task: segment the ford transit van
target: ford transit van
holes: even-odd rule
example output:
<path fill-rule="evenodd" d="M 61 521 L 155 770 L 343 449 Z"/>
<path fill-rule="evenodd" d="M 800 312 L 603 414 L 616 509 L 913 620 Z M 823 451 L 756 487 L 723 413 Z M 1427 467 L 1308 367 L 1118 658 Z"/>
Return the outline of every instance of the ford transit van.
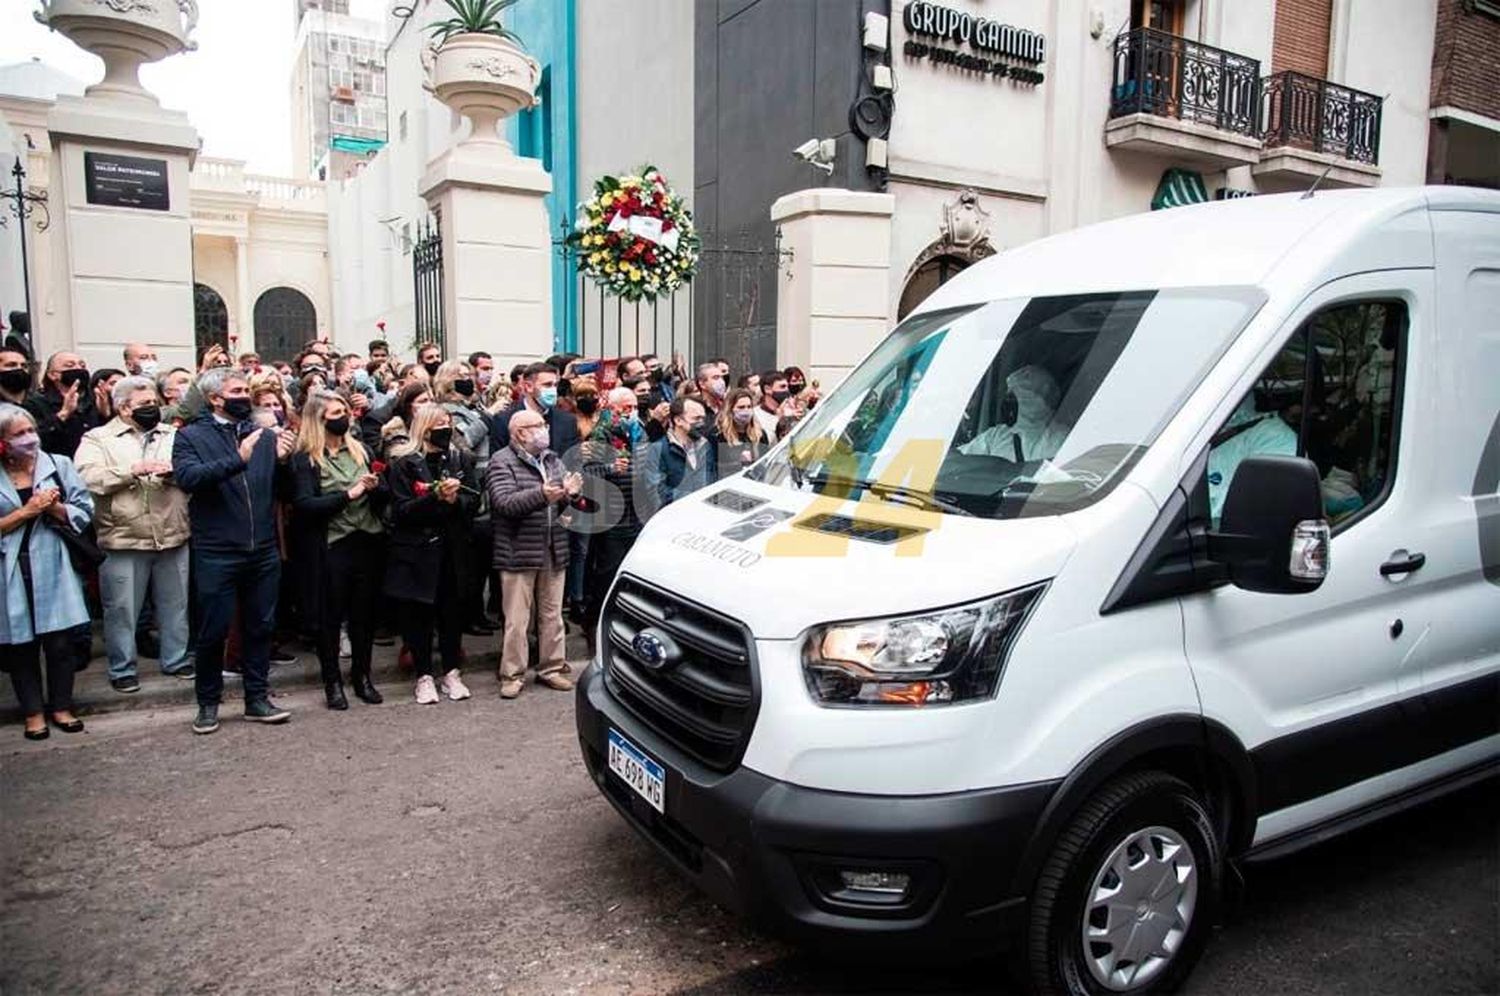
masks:
<path fill-rule="evenodd" d="M 1500 194 L 1452 187 L 1266 196 L 1136 216 L 1054 236 L 983 261 L 944 286 L 892 332 L 782 443 L 746 471 L 668 506 L 651 520 L 617 575 L 600 624 L 597 659 L 579 684 L 577 722 L 587 768 L 603 794 L 634 828 L 714 899 L 819 947 L 869 944 L 882 953 L 1011 950 L 1035 989 L 1076 993 L 1154 991 L 1180 984 L 1204 945 L 1236 863 L 1285 853 L 1500 771 Z"/>

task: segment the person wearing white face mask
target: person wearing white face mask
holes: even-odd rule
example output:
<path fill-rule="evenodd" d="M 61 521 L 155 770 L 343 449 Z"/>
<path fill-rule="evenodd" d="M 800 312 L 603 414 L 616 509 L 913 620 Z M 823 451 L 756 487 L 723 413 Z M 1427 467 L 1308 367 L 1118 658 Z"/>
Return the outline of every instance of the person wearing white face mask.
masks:
<path fill-rule="evenodd" d="M 593 504 L 582 498 L 582 475 L 566 471 L 556 454 L 550 450 L 550 432 L 541 414 L 524 409 L 512 415 L 508 429 L 510 444 L 491 457 L 487 480 L 494 531 L 494 567 L 501 575 L 504 630 L 499 676 L 502 698 L 514 698 L 521 693 L 528 656 L 528 629 L 536 606 L 539 682 L 554 690 L 567 691 L 574 687 L 564 653 L 563 595 L 568 558 L 567 529 L 562 519 L 570 507 L 590 511 Z"/>
<path fill-rule="evenodd" d="M 82 731 L 85 725 L 72 714 L 74 674 L 78 664 L 70 630 L 89 621 L 81 580 L 73 565 L 61 531 L 81 532 L 93 518 L 93 500 L 69 458 L 43 451 L 32 414 L 15 405 L 0 403 L 0 468 L 0 551 L 3 563 L 4 614 L 0 618 L 0 669 L 9 673 L 25 720 L 25 739 L 38 740 L 48 737 L 47 712 L 58 729 L 70 733 Z M 41 654 L 46 653 L 46 688 L 43 692 Z"/>
<path fill-rule="evenodd" d="M 1054 423 L 1054 416 L 1061 399 L 1061 392 L 1054 378 L 1040 365 L 1026 365 L 1012 372 L 1006 379 L 1006 385 L 1015 402 L 1014 420 L 993 425 L 959 448 L 963 454 L 997 456 L 1018 464 L 1054 458 L 1068 434 L 1069 426 Z"/>
<path fill-rule="evenodd" d="M 123 351 L 124 366 L 128 375 L 155 378 L 159 370 L 159 361 L 155 350 L 146 343 L 132 342 L 125 345 Z"/>

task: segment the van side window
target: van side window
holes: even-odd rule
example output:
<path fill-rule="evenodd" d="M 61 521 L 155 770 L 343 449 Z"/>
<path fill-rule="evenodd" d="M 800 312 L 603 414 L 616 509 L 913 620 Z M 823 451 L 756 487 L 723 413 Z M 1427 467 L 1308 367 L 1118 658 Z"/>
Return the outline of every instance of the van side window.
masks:
<path fill-rule="evenodd" d="M 1235 468 L 1249 456 L 1274 454 L 1306 456 L 1319 467 L 1326 515 L 1336 528 L 1379 504 L 1393 479 L 1402 353 L 1409 316 L 1401 301 L 1370 301 L 1340 304 L 1315 314 L 1292 336 L 1212 440 L 1207 469 L 1211 514 L 1216 528 Z"/>

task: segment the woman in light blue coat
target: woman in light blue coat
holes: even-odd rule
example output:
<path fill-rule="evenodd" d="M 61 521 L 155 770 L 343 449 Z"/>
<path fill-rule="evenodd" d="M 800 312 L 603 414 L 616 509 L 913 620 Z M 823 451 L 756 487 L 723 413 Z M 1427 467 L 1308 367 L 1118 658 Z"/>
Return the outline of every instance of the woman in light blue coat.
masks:
<path fill-rule="evenodd" d="M 72 565 L 59 529 L 83 530 L 91 520 L 94 503 L 70 459 L 41 451 L 34 421 L 27 411 L 12 404 L 0 404 L 0 541 L 0 588 L 4 601 L 4 613 L 0 617 L 0 670 L 9 673 L 25 718 L 25 738 L 35 741 L 48 737 L 46 713 L 50 711 L 52 723 L 65 732 L 81 732 L 84 724 L 72 714 L 72 694 L 77 652 L 68 630 L 89 621 L 82 584 Z M 44 696 L 41 658 L 46 655 L 46 684 Z"/>

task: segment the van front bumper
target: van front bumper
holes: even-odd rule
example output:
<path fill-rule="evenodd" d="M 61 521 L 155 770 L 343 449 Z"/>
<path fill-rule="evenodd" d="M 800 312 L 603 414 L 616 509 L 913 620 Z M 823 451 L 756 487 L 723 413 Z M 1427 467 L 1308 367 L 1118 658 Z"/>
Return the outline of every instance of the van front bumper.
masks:
<path fill-rule="evenodd" d="M 603 795 L 642 836 L 716 902 L 790 937 L 828 948 L 886 952 L 953 947 L 974 955 L 1001 947 L 1022 923 L 1027 899 L 1013 888 L 1017 868 L 1058 781 L 998 789 L 928 796 L 876 796 L 811 789 L 780 781 L 740 766 L 727 774 L 708 769 L 655 734 L 609 694 L 597 665 L 589 667 L 579 682 L 576 717 L 585 764 Z M 612 728 L 665 767 L 665 813 L 659 813 L 607 768 L 608 734 Z M 905 876 L 909 884 L 903 896 L 847 889 L 844 872 Z"/>

